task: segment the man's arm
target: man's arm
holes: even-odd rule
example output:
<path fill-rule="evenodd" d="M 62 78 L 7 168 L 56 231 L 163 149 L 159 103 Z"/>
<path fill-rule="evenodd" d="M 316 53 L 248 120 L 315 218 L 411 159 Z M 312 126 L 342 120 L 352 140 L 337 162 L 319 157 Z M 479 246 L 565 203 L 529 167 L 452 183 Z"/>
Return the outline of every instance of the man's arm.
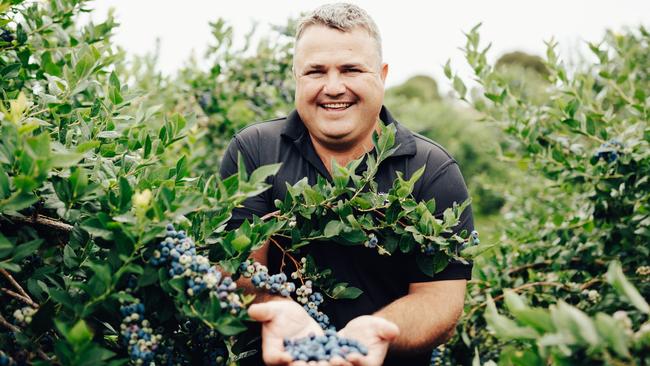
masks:
<path fill-rule="evenodd" d="M 435 281 L 410 284 L 409 293 L 405 296 L 396 300 L 373 315 L 384 318 L 396 324 L 401 331 L 398 337 L 391 342 L 390 349 L 397 352 L 425 352 L 446 341 L 453 335 L 456 324 L 463 311 L 466 283 L 464 279 L 457 280 Z"/>

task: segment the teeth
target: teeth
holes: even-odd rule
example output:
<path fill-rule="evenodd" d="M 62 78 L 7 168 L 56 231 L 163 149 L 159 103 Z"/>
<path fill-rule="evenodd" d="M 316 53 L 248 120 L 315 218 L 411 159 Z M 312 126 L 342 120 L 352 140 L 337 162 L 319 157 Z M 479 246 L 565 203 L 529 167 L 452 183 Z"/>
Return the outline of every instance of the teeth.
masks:
<path fill-rule="evenodd" d="M 332 103 L 328 104 L 323 104 L 323 107 L 328 108 L 346 108 L 350 106 L 352 104 L 350 103 Z"/>

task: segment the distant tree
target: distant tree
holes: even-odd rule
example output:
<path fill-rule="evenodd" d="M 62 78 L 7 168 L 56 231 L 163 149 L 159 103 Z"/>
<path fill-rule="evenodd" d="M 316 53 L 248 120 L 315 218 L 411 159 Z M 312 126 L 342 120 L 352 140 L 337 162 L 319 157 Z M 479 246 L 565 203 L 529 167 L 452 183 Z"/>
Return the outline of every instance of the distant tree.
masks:
<path fill-rule="evenodd" d="M 416 99 L 423 102 L 427 102 L 440 100 L 440 96 L 438 90 L 438 83 L 432 78 L 425 75 L 417 75 L 412 77 L 402 84 L 388 89 L 387 94 L 395 96 L 402 96 L 409 99 Z"/>
<path fill-rule="evenodd" d="M 496 67 L 500 68 L 504 66 L 518 66 L 528 70 L 534 71 L 544 78 L 548 77 L 549 72 L 543 60 L 539 56 L 533 55 L 520 51 L 516 51 L 504 54 L 496 61 Z"/>

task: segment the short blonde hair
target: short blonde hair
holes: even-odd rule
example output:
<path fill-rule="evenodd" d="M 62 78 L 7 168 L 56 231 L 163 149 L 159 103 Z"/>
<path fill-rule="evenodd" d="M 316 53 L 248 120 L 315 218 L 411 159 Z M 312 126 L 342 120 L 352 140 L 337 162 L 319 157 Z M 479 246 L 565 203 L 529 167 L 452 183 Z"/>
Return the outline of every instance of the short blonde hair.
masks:
<path fill-rule="evenodd" d="M 347 32 L 357 27 L 360 27 L 368 32 L 371 37 L 375 40 L 380 61 L 382 58 L 382 45 L 380 33 L 376 24 L 366 11 L 353 4 L 347 3 L 335 3 L 321 6 L 299 20 L 296 31 L 295 41 L 298 42 L 307 28 L 313 25 L 323 25 L 343 32 Z"/>

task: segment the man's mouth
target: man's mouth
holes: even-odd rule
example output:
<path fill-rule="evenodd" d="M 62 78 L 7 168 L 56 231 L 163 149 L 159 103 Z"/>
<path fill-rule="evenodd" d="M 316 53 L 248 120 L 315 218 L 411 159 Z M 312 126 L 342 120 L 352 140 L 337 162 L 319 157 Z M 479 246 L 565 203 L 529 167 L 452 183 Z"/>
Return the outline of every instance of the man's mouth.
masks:
<path fill-rule="evenodd" d="M 323 103 L 319 105 L 321 107 L 327 110 L 337 111 L 346 109 L 353 105 L 355 103 L 343 102 L 339 102 L 335 103 Z"/>

